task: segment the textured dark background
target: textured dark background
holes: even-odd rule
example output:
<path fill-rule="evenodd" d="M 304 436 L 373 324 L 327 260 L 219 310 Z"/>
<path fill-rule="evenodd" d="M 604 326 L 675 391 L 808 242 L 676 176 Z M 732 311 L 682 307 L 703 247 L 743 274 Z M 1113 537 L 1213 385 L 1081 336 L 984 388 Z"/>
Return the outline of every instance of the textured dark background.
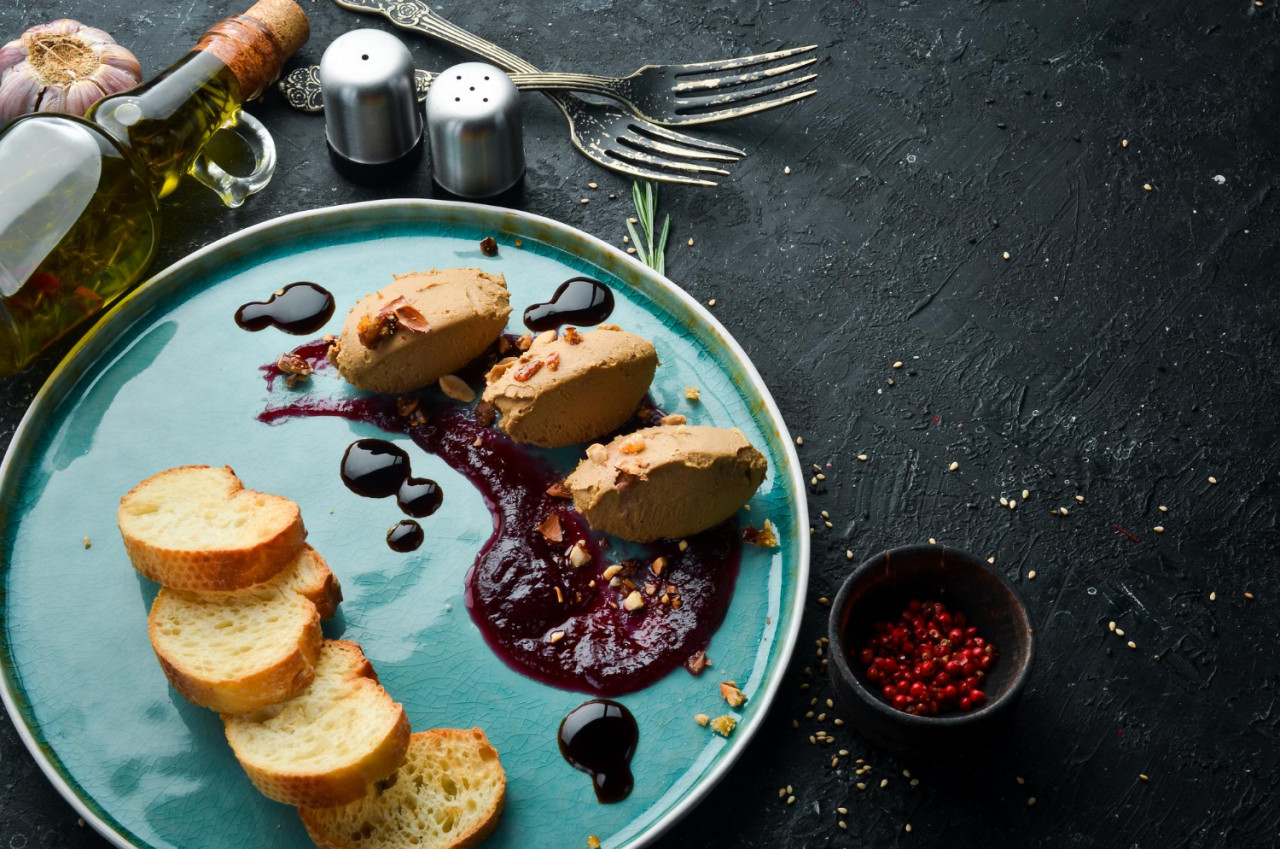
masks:
<path fill-rule="evenodd" d="M 847 846 L 1260 847 L 1280 844 L 1277 571 L 1277 275 L 1280 264 L 1278 0 L 1085 2 L 612 0 L 504 0 L 439 6 L 441 13 L 549 69 L 626 72 L 646 61 L 691 61 L 814 42 L 822 48 L 820 95 L 784 112 L 747 119 L 714 133 L 751 151 L 719 189 L 664 188 L 661 201 L 673 220 L 669 276 L 713 308 L 760 366 L 809 462 L 823 465 L 827 480 L 810 493 L 811 511 L 829 510 L 834 528 L 816 531 L 811 599 L 794 668 L 763 731 L 721 785 L 661 846 Z M 845 727 L 821 723 L 839 742 L 811 746 L 810 698 L 830 695 L 814 650 L 828 613 L 817 598 L 833 594 L 854 556 L 931 537 L 990 556 L 1030 601 L 1041 641 L 1038 667 L 1005 746 L 955 767 L 903 762 L 872 750 Z M 360 190 L 337 178 L 327 162 L 320 119 L 290 113 L 274 92 L 251 110 L 270 126 L 282 165 L 270 188 L 233 213 L 192 183 L 168 200 L 159 268 L 216 238 L 283 213 L 372 197 L 430 194 L 425 172 L 392 192 Z M 617 242 L 624 232 L 627 184 L 572 153 L 557 111 L 527 95 L 527 208 Z M 69 15 L 109 30 L 157 73 L 234 3 L 6 0 L 0 4 L 0 36 L 13 37 L 30 24 Z M 0 726 L 0 847 L 105 847 L 43 778 L 5 719 Z M 14 379 L 0 381 L 0 441 L 3 445 L 66 344 Z M 325 0 L 304 0 L 315 34 L 299 58 L 311 64 L 341 31 L 379 23 L 342 12 Z M 457 55 L 411 40 L 418 66 L 441 69 Z M 1027 488 L 1032 496 L 1012 512 L 996 501 Z M 853 759 L 866 758 L 874 771 L 855 780 Z M 798 801 L 787 807 L 777 791 L 789 783 Z M 1109 619 L 1127 631 L 1124 641 L 1107 632 Z"/>

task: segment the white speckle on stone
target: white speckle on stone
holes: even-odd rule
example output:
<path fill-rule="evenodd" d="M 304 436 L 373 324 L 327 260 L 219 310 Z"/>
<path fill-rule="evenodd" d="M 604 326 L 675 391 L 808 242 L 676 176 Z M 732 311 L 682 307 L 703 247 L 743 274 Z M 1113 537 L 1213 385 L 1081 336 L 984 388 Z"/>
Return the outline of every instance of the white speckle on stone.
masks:
<path fill-rule="evenodd" d="M 1213 175 L 1213 182 L 1218 185 L 1223 185 L 1227 182 L 1225 176 L 1221 174 Z"/>

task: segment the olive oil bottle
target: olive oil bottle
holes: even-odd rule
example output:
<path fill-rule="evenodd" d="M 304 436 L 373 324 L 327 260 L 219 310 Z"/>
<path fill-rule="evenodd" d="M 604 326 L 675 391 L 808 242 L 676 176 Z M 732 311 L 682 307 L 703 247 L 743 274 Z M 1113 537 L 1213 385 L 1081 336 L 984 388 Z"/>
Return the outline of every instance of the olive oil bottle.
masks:
<path fill-rule="evenodd" d="M 158 204 L 188 173 L 218 193 L 226 205 L 235 207 L 268 183 L 275 163 L 274 145 L 262 125 L 239 110 L 242 102 L 259 96 L 279 75 L 283 64 L 310 36 L 305 14 L 292 0 L 261 0 L 245 13 L 227 18 L 209 30 L 187 56 L 152 81 L 97 102 L 85 118 L 42 113 L 17 118 L 0 135 L 0 376 L 12 375 L 30 362 L 39 352 L 137 283 L 152 259 L 158 238 Z M 202 152 L 217 131 L 233 127 L 256 153 L 256 169 L 246 177 L 229 175 Z"/>

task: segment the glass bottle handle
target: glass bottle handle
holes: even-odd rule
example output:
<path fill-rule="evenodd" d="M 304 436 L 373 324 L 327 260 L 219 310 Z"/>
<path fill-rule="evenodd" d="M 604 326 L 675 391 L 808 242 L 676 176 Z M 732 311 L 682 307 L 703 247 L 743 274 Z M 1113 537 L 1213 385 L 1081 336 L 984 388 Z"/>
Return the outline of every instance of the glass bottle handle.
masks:
<path fill-rule="evenodd" d="M 243 204 L 246 198 L 264 188 L 269 182 L 275 170 L 276 156 L 274 141 L 264 125 L 247 113 L 241 111 L 234 122 L 223 129 L 237 135 L 248 145 L 254 156 L 255 168 L 250 174 L 243 176 L 232 175 L 216 163 L 203 150 L 197 157 L 190 170 L 191 175 L 198 181 L 215 192 L 227 207 L 236 208 Z"/>

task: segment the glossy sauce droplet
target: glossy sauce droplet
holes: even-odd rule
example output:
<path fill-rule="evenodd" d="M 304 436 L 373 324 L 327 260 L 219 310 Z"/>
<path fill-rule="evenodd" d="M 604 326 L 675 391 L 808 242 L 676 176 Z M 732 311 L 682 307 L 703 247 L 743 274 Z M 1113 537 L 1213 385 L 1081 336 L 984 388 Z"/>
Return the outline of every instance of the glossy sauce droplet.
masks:
<path fill-rule="evenodd" d="M 421 479 L 409 477 L 400 485 L 397 495 L 398 504 L 407 515 L 420 518 L 430 516 L 441 506 L 443 498 L 442 490 L 437 483 L 429 479 Z"/>
<path fill-rule="evenodd" d="M 387 543 L 389 547 L 398 552 L 407 552 L 417 550 L 424 540 L 424 533 L 418 522 L 410 519 L 400 521 L 387 532 Z"/>
<path fill-rule="evenodd" d="M 398 494 L 410 471 L 410 465 L 407 453 L 388 441 L 377 439 L 361 439 L 351 444 L 344 455 L 341 468 L 341 476 L 345 485 L 356 494 L 372 498 L 380 498 Z"/>
<path fill-rule="evenodd" d="M 633 715 L 622 705 L 611 700 L 594 699 L 584 703 L 569 713 L 562 722 L 559 731 L 559 745 L 563 756 L 575 768 L 592 776 L 594 789 L 599 803 L 617 802 L 627 797 L 633 788 L 633 777 L 629 766 L 638 740 L 638 728 Z"/>
<path fill-rule="evenodd" d="M 333 297 L 328 291 L 314 283 L 298 282 L 289 285 L 266 301 L 245 303 L 236 311 L 235 320 L 238 326 L 248 331 L 258 331 L 270 326 L 274 326 L 287 333 L 299 335 L 317 332 L 333 314 L 335 306 Z"/>
<path fill-rule="evenodd" d="M 590 326 L 604 322 L 611 314 L 615 305 L 614 295 L 608 286 L 591 278 L 580 277 L 570 279 L 559 286 L 549 302 L 531 304 L 524 313 L 523 321 L 530 330 L 537 332 L 557 329 L 563 325 Z"/>

